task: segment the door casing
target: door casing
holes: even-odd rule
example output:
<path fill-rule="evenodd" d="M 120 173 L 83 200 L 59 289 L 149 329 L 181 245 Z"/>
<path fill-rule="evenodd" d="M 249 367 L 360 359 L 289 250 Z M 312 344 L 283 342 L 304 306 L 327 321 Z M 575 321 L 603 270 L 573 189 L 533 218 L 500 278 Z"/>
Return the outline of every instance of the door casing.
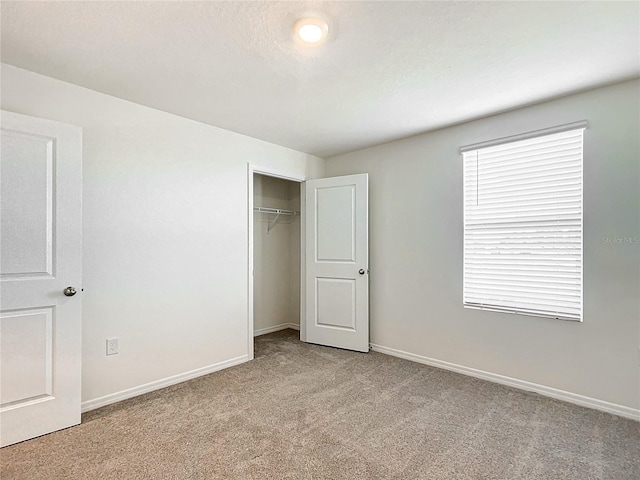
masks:
<path fill-rule="evenodd" d="M 259 166 L 249 163 L 247 176 L 248 206 L 248 269 L 247 273 L 248 281 L 248 290 L 247 294 L 248 304 L 247 349 L 249 361 L 254 359 L 254 300 L 253 296 L 254 286 L 254 223 L 253 219 L 254 197 L 254 190 L 253 186 L 254 174 L 258 174 L 295 182 L 304 185 L 305 178 L 293 173 L 283 170 L 264 167 Z M 301 282 L 305 273 L 304 266 L 304 248 L 301 248 Z M 300 338 L 304 341 L 302 329 L 304 324 L 302 316 L 304 311 L 302 303 L 303 294 L 301 300 L 301 333 Z M 301 200 L 301 222 L 304 222 L 304 202 Z M 304 246 L 304 229 L 301 227 L 301 245 Z M 304 289 L 304 285 L 301 283 L 301 288 Z"/>
<path fill-rule="evenodd" d="M 307 217 L 306 210 L 306 179 L 300 175 L 283 170 L 258 166 L 248 163 L 247 177 L 248 205 L 248 268 L 247 272 L 248 284 L 247 298 L 248 302 L 247 349 L 249 361 L 254 359 L 254 300 L 253 296 L 254 284 L 254 228 L 253 223 L 254 191 L 253 187 L 254 173 L 296 182 L 301 184 L 301 192 L 300 216 L 301 220 L 300 277 L 300 341 L 307 342 L 306 293 L 306 221 Z M 366 260 L 367 280 L 368 282 L 368 253 Z M 367 310 L 367 318 L 369 313 Z"/>

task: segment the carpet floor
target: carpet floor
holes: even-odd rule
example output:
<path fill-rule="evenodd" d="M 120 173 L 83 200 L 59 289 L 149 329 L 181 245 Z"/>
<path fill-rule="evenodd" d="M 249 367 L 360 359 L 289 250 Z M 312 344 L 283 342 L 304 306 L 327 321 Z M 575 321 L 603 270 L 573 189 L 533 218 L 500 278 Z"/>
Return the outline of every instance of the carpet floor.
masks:
<path fill-rule="evenodd" d="M 256 338 L 256 360 L 87 413 L 81 425 L 0 449 L 1 480 L 18 479 L 365 479 L 528 479 L 579 480 L 600 479 L 623 480 L 640 478 L 640 423 L 461 375 L 376 353 L 363 354 L 306 344 L 297 340 L 297 332 L 289 330 Z"/>

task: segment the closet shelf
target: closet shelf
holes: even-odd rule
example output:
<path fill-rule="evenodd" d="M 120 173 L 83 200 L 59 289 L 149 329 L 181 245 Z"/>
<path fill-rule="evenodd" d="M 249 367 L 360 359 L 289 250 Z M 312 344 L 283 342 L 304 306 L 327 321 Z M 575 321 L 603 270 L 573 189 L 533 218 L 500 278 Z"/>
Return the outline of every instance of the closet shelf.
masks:
<path fill-rule="evenodd" d="M 290 210 L 282 209 L 266 207 L 254 207 L 254 212 L 261 213 L 272 214 L 276 215 L 274 219 L 270 222 L 268 226 L 267 233 L 269 233 L 275 226 L 278 222 L 281 216 L 297 216 L 301 212 Z"/>

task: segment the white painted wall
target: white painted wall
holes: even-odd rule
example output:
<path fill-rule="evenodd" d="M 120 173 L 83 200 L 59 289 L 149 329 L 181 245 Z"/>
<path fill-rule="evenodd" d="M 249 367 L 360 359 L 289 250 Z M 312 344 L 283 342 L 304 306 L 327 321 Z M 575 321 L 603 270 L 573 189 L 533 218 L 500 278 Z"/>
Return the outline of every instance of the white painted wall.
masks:
<path fill-rule="evenodd" d="M 326 176 L 368 172 L 370 180 L 371 342 L 414 354 L 519 379 L 632 408 L 640 407 L 639 363 L 640 313 L 640 267 L 638 238 L 640 234 L 639 82 L 631 81 L 536 105 L 326 160 Z M 466 309 L 462 308 L 463 191 L 460 146 L 585 119 L 591 124 L 585 134 L 584 185 L 584 323 L 579 323 Z M 605 239 L 631 238 L 635 243 L 607 243 Z"/>
<path fill-rule="evenodd" d="M 275 218 L 273 214 L 255 213 L 254 221 L 254 333 L 266 333 L 265 329 L 285 324 L 300 324 L 299 308 L 300 286 L 300 217 L 280 217 L 280 221 L 268 233 L 268 226 Z M 293 193 L 301 188 L 299 183 L 263 175 L 254 174 L 254 205 L 257 206 L 300 211 L 300 196 Z"/>
<path fill-rule="evenodd" d="M 2 64 L 2 109 L 82 126 L 84 132 L 83 227 L 84 240 L 83 347 L 83 402 L 88 402 L 131 388 L 247 356 L 248 237 L 247 162 L 251 162 L 295 175 L 310 178 L 319 177 L 324 163 L 322 159 L 196 122 Z M 105 357 L 105 338 L 119 337 L 120 355 Z"/>

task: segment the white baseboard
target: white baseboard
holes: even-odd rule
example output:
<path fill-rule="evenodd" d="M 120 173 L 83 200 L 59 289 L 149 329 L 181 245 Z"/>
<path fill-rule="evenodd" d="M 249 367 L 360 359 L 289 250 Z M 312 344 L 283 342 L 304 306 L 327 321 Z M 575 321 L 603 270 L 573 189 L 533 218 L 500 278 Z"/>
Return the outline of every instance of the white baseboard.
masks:
<path fill-rule="evenodd" d="M 90 400 L 82 402 L 81 407 L 82 413 L 153 391 L 218 371 L 227 368 L 247 362 L 249 360 L 248 355 L 243 355 L 238 357 L 200 368 L 151 382 L 107 395 Z"/>
<path fill-rule="evenodd" d="M 277 325 L 273 326 L 254 330 L 254 337 L 255 337 L 287 329 L 301 330 L 299 324 L 289 323 L 284 323 Z"/>
<path fill-rule="evenodd" d="M 640 421 L 640 410 L 569 392 L 497 374 L 439 360 L 371 343 L 372 350 L 381 353 L 401 358 L 423 364 L 508 386 L 522 390 L 529 391 L 577 405 L 602 411 L 634 420 Z"/>

